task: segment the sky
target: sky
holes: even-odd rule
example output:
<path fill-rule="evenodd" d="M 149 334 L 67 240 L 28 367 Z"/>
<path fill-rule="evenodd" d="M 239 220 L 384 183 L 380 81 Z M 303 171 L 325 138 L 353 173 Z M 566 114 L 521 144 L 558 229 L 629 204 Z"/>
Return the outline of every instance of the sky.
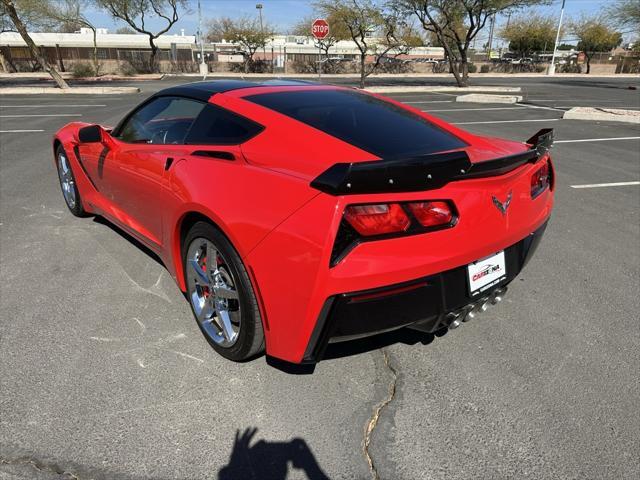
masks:
<path fill-rule="evenodd" d="M 263 7 L 262 12 L 264 21 L 274 25 L 278 31 L 285 33 L 294 26 L 300 19 L 314 14 L 312 0 L 201 0 L 203 23 L 208 19 L 223 16 L 235 18 L 245 15 L 257 15 L 256 3 L 261 3 Z M 566 0 L 565 9 L 565 18 L 576 17 L 584 13 L 588 14 L 595 13 L 611 4 L 613 0 Z M 197 0 L 188 0 L 190 11 L 183 14 L 178 22 L 169 33 L 179 34 L 181 29 L 185 29 L 185 34 L 195 34 L 198 27 Z M 104 27 L 114 31 L 124 24 L 114 22 L 111 17 L 101 12 L 91 11 L 88 16 L 100 27 Z M 541 13 L 557 16 L 560 12 L 562 0 L 554 0 L 551 5 L 537 8 Z M 480 34 L 477 41 L 484 41 L 488 35 L 488 27 Z M 506 21 L 506 17 L 496 19 L 498 26 Z"/>

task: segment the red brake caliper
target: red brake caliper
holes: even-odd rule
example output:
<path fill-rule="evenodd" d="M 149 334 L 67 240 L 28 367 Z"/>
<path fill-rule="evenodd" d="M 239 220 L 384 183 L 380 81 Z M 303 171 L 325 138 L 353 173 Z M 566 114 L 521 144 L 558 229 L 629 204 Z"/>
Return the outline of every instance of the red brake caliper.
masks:
<path fill-rule="evenodd" d="M 205 298 L 208 298 L 210 294 L 209 287 L 207 286 L 203 286 L 203 293 Z M 207 261 L 207 257 L 204 257 L 203 260 L 202 269 L 206 276 L 207 266 L 206 268 Z"/>

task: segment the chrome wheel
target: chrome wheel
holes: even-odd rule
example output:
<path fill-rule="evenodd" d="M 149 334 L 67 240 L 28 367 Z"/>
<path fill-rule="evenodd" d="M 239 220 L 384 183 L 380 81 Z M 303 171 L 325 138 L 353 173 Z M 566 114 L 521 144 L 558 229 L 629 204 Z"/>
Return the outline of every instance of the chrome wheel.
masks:
<path fill-rule="evenodd" d="M 188 295 L 197 319 L 206 335 L 214 342 L 222 347 L 230 347 L 236 343 L 241 325 L 241 311 L 236 281 L 226 261 L 210 240 L 200 237 L 194 239 L 189 245 L 186 258 L 186 266 Z"/>
<path fill-rule="evenodd" d="M 69 162 L 64 153 L 61 150 L 58 154 L 58 161 L 57 165 L 60 183 L 65 201 L 69 208 L 73 210 L 76 206 L 76 193 L 74 177 L 70 167 Z"/>

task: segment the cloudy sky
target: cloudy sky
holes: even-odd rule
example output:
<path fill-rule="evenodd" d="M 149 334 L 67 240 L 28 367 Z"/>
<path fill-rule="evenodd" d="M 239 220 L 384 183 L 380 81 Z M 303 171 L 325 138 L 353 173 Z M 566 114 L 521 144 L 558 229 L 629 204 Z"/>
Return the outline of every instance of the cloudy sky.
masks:
<path fill-rule="evenodd" d="M 263 16 L 264 20 L 275 26 L 280 31 L 285 32 L 289 29 L 301 18 L 314 14 L 312 0 L 201 0 L 202 14 L 204 19 L 222 16 L 237 17 L 245 15 L 257 15 L 256 4 L 260 2 L 263 6 Z M 577 16 L 583 13 L 592 13 L 600 10 L 612 1 L 605 0 L 566 0 L 565 16 Z M 172 29 L 171 33 L 179 33 L 180 29 L 184 29 L 186 34 L 194 34 L 197 29 L 197 0 L 189 0 L 190 12 L 183 15 L 177 25 Z M 112 18 L 103 13 L 92 11 L 90 15 L 99 25 L 113 31 L 123 24 L 114 22 Z M 561 0 L 555 0 L 550 6 L 540 7 L 540 11 L 557 16 L 560 11 Z M 506 18 L 498 19 L 498 24 L 505 22 Z"/>

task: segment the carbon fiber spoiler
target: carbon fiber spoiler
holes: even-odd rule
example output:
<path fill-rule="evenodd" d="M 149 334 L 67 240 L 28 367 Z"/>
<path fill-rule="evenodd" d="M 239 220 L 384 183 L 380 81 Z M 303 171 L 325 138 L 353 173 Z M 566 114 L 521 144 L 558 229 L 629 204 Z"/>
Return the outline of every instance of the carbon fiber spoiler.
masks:
<path fill-rule="evenodd" d="M 500 175 L 515 169 L 526 163 L 534 163 L 550 149 L 553 143 L 553 129 L 542 129 L 525 142 L 531 145 L 530 149 L 523 152 L 473 164 L 465 151 L 457 151 L 432 154 L 403 159 L 385 159 L 373 161 L 335 164 L 326 170 L 311 182 L 311 187 L 332 195 L 402 192 L 428 190 L 440 188 L 451 181 Z"/>

